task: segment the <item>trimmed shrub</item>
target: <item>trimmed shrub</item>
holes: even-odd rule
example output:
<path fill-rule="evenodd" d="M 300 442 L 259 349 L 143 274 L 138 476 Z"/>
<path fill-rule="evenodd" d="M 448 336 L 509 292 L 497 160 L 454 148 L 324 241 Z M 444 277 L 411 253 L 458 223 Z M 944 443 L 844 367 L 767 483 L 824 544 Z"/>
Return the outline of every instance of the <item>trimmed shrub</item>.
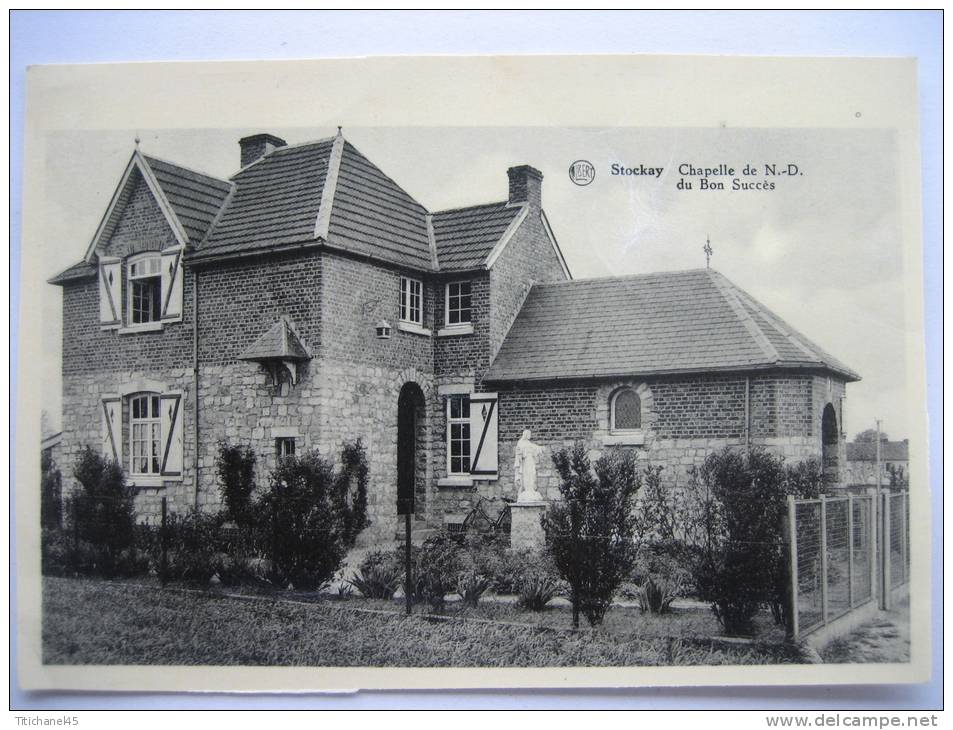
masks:
<path fill-rule="evenodd" d="M 261 583 L 260 556 L 260 537 L 257 530 L 252 527 L 241 528 L 225 522 L 217 531 L 217 552 L 212 556 L 215 572 L 223 586 L 253 585 Z"/>
<path fill-rule="evenodd" d="M 252 512 L 252 497 L 255 487 L 254 473 L 256 462 L 256 455 L 249 446 L 230 445 L 221 440 L 218 445 L 215 463 L 222 501 L 227 518 L 244 528 L 254 523 Z"/>
<path fill-rule="evenodd" d="M 553 503 L 542 518 L 548 546 L 560 575 L 570 584 L 573 607 L 573 626 L 578 628 L 578 616 L 581 611 L 592 626 L 600 624 L 616 591 L 631 571 L 633 558 L 634 500 L 641 483 L 633 453 L 626 450 L 611 451 L 599 458 L 593 467 L 583 444 L 577 442 L 572 450 L 560 450 L 553 454 L 554 465 L 561 478 L 560 489 L 562 501 Z"/>
<path fill-rule="evenodd" d="M 377 550 L 370 553 L 363 559 L 356 573 L 348 582 L 366 598 L 392 599 L 397 590 L 401 586 L 404 576 L 404 567 L 396 552 L 386 552 Z"/>
<path fill-rule="evenodd" d="M 44 451 L 41 455 L 41 528 L 57 529 L 61 527 L 63 522 L 62 483 L 62 475 L 51 455 Z"/>
<path fill-rule="evenodd" d="M 73 474 L 82 487 L 69 499 L 70 525 L 76 540 L 88 543 L 94 555 L 93 567 L 80 567 L 81 571 L 89 570 L 107 578 L 129 575 L 139 571 L 143 564 L 135 549 L 135 526 L 132 490 L 126 486 L 123 471 L 117 462 L 105 458 L 87 446 L 79 456 Z"/>
<path fill-rule="evenodd" d="M 264 552 L 275 572 L 273 579 L 283 586 L 290 582 L 297 590 L 317 590 L 330 581 L 340 566 L 346 552 L 346 528 L 342 510 L 335 497 L 334 488 L 337 483 L 332 463 L 314 451 L 298 456 L 283 458 L 271 476 L 269 490 L 258 503 Z"/>

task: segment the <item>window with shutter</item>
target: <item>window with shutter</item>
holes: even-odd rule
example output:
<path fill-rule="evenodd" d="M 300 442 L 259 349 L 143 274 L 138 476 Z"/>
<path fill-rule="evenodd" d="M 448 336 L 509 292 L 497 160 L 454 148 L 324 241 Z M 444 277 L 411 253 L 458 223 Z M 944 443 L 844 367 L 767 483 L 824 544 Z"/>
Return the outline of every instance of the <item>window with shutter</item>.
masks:
<path fill-rule="evenodd" d="M 474 478 L 494 480 L 498 478 L 498 395 L 494 393 L 475 393 L 470 396 L 470 445 L 471 460 L 470 473 Z"/>

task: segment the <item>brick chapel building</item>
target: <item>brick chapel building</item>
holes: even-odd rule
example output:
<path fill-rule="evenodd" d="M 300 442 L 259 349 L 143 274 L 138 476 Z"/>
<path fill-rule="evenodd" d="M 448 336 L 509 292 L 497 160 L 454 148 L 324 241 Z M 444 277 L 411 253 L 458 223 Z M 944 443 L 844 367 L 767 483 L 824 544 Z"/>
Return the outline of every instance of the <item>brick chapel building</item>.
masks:
<path fill-rule="evenodd" d="M 635 448 L 644 459 L 682 471 L 723 445 L 763 444 L 793 458 L 822 457 L 832 482 L 844 461 L 843 413 L 846 383 L 859 377 L 719 274 L 708 269 L 573 281 L 542 206 L 542 173 L 527 165 L 509 168 L 509 196 L 500 202 L 431 213 L 339 134 L 333 138 L 294 146 L 266 133 L 241 139 L 241 170 L 225 181 L 134 151 L 84 259 L 50 280 L 63 288 L 63 451 L 67 475 L 78 452 L 89 443 L 122 463 L 144 519 L 155 514 L 161 496 L 177 511 L 216 508 L 220 499 L 214 464 L 218 441 L 247 444 L 257 452 L 261 485 L 280 456 L 313 448 L 336 456 L 344 441 L 362 438 L 369 456 L 369 541 L 395 536 L 398 481 L 413 483 L 417 522 L 435 528 L 464 514 L 476 497 L 514 497 L 513 449 L 524 428 L 550 450 L 582 439 L 594 449 Z M 538 488 L 546 497 L 559 494 L 550 461 L 542 459 Z"/>

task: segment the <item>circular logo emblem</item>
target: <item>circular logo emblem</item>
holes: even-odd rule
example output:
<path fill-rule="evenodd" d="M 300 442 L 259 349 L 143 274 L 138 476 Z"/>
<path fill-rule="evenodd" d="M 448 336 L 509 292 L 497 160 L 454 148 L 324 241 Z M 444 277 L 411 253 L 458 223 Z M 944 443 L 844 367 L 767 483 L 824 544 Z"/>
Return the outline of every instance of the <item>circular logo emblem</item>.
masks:
<path fill-rule="evenodd" d="M 569 176 L 571 181 L 575 184 L 581 186 L 589 185 L 595 179 L 595 168 L 593 164 L 586 160 L 577 160 L 570 165 L 569 170 Z"/>

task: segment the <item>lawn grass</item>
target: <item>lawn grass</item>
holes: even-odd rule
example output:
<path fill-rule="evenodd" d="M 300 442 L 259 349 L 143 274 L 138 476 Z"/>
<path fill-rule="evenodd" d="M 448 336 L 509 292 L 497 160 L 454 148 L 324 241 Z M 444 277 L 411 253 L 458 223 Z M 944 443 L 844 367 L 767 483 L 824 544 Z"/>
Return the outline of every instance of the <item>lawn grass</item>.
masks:
<path fill-rule="evenodd" d="M 444 619 L 415 615 L 408 617 L 393 608 L 367 611 L 378 603 L 359 599 L 295 602 L 255 597 L 240 599 L 207 592 L 187 592 L 130 584 L 45 577 L 43 600 L 43 658 L 47 664 L 112 664 L 298 666 L 512 667 L 533 666 L 625 666 L 759 664 L 801 661 L 796 651 L 781 644 L 730 645 L 654 635 L 633 625 L 627 632 L 608 622 L 605 629 L 573 631 L 548 625 L 566 620 L 555 611 L 532 614 L 505 606 L 487 605 L 485 613 L 459 613 Z M 622 625 L 625 614 L 620 611 L 616 620 Z"/>

